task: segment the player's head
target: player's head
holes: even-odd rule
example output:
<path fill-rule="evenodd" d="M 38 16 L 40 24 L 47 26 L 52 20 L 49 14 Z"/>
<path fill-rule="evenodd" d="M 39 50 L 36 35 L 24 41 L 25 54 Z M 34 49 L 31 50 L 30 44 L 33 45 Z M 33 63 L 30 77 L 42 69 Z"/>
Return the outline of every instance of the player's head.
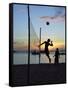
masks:
<path fill-rule="evenodd" d="M 48 39 L 47 42 L 50 42 L 50 39 Z"/>
<path fill-rule="evenodd" d="M 57 51 L 60 49 L 56 48 Z"/>

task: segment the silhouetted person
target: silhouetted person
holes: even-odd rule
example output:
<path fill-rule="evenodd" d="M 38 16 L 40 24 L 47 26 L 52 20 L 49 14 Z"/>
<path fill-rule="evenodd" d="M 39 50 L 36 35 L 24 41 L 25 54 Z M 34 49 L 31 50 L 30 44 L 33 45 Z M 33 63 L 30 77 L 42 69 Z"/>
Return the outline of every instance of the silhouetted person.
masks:
<path fill-rule="evenodd" d="M 47 57 L 48 57 L 49 61 L 49 63 L 51 63 L 51 59 L 49 55 L 49 51 L 48 46 L 53 46 L 52 40 L 51 43 L 49 38 L 47 41 L 45 41 L 38 46 L 42 46 L 40 45 L 45 44 L 45 50 L 44 50 Z"/>
<path fill-rule="evenodd" d="M 55 55 L 55 64 L 58 64 L 59 62 L 59 58 L 60 54 L 59 53 L 59 49 L 57 47 L 56 49 L 54 57 Z"/>

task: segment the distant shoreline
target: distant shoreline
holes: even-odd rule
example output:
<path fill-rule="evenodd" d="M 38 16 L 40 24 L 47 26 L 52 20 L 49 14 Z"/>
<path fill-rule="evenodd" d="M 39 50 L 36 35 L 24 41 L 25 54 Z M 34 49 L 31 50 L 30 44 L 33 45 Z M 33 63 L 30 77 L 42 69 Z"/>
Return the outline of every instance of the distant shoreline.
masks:
<path fill-rule="evenodd" d="M 28 51 L 13 51 L 13 53 L 28 53 Z M 31 54 L 34 55 L 39 55 L 39 52 L 35 52 L 31 51 Z M 60 55 L 66 55 L 66 53 L 65 52 L 61 52 Z M 43 51 L 41 51 L 41 54 L 45 54 L 45 52 Z M 53 53 L 55 51 L 50 51 Z"/>

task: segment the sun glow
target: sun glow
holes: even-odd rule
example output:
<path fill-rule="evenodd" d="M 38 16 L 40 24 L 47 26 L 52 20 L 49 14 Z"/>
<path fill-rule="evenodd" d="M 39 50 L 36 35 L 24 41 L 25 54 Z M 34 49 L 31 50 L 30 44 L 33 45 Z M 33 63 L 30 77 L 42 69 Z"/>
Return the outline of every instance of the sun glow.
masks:
<path fill-rule="evenodd" d="M 64 43 L 62 42 L 55 42 L 54 41 L 53 46 L 49 46 L 49 50 L 54 50 L 57 49 L 55 48 L 64 49 Z M 41 50 L 44 50 L 45 49 L 45 45 L 44 44 L 41 46 Z"/>

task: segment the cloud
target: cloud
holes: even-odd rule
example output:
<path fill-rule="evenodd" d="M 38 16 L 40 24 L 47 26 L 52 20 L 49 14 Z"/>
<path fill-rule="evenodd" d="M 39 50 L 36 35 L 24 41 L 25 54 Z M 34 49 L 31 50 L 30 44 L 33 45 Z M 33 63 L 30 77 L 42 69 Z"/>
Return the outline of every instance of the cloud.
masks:
<path fill-rule="evenodd" d="M 56 15 L 54 16 L 43 16 L 39 18 L 42 20 L 47 21 L 58 22 L 66 20 L 65 19 L 65 15 L 59 15 L 61 16 Z"/>
<path fill-rule="evenodd" d="M 54 8 L 54 15 L 50 16 L 51 15 L 47 16 L 41 16 L 40 19 L 45 21 L 58 22 L 66 20 L 65 19 L 65 9 L 63 8 L 57 7 L 59 8 Z"/>

